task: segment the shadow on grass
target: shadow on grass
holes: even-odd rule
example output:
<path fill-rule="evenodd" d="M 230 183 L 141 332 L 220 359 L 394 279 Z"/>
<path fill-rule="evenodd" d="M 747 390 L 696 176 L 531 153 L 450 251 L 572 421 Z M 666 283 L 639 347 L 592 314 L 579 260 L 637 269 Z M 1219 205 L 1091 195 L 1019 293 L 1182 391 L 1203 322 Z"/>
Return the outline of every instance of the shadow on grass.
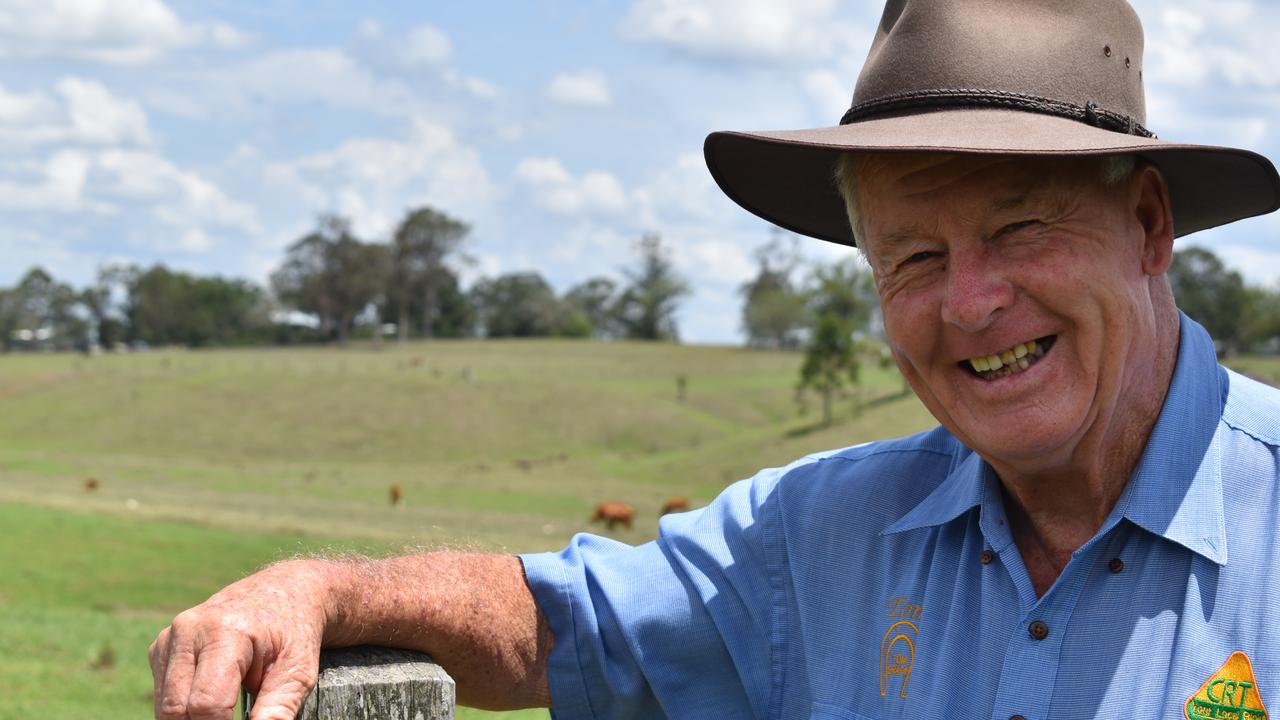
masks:
<path fill-rule="evenodd" d="M 911 396 L 910 390 L 900 390 L 893 393 L 879 396 L 858 404 L 855 407 L 854 419 L 858 418 L 866 411 L 889 405 Z M 785 437 L 792 439 L 804 437 L 819 431 L 828 429 L 839 421 L 826 422 L 820 419 L 814 422 L 793 428 L 785 432 Z"/>

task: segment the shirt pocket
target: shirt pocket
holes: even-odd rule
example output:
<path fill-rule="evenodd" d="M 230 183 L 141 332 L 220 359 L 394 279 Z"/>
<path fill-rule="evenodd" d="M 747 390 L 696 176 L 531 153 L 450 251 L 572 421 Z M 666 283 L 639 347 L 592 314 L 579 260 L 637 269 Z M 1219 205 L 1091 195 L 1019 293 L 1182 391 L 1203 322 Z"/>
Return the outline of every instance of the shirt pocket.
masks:
<path fill-rule="evenodd" d="M 819 702 L 814 702 L 811 707 L 810 720 L 877 720 L 874 718 L 868 717 L 837 706 Z"/>

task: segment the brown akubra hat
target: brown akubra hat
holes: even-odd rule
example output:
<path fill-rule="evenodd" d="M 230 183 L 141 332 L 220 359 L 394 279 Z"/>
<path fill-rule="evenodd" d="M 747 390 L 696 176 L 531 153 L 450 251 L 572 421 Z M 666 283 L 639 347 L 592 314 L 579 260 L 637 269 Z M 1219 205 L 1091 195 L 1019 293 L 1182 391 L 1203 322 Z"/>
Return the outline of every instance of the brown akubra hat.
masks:
<path fill-rule="evenodd" d="M 711 133 L 703 150 L 712 176 L 728 196 L 754 214 L 792 231 L 839 243 L 855 245 L 843 202 L 834 185 L 835 160 L 844 152 L 932 152 L 1081 156 L 1136 153 L 1158 165 L 1168 182 L 1176 235 L 1180 236 L 1280 208 L 1280 178 L 1270 160 L 1247 150 L 1161 141 L 1146 128 L 1142 67 L 1143 34 L 1139 19 L 1125 0 L 889 0 L 854 92 L 852 105 L 838 126 L 788 131 Z"/>

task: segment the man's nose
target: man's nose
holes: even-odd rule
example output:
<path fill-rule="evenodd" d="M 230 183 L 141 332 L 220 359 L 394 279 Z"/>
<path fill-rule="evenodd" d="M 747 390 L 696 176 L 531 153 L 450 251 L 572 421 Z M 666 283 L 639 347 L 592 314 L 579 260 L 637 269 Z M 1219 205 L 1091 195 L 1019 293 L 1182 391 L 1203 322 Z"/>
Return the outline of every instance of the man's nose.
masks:
<path fill-rule="evenodd" d="M 1015 299 L 1013 287 L 987 252 L 975 249 L 967 251 L 953 251 L 949 254 L 942 310 L 943 320 L 966 332 L 979 332 L 989 327 L 1003 309 L 1010 307 Z"/>

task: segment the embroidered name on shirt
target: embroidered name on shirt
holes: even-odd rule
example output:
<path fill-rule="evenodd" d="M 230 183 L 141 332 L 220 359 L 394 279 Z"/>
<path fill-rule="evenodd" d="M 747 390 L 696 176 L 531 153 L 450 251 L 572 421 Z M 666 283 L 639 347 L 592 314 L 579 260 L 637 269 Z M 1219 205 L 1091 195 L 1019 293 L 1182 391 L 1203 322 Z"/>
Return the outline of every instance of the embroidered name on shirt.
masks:
<path fill-rule="evenodd" d="M 879 689 L 881 696 L 886 696 L 891 688 L 892 681 L 898 677 L 898 697 L 907 698 L 907 686 L 914 666 L 916 638 L 919 632 L 918 623 L 922 615 L 923 607 L 903 597 L 895 597 L 888 602 L 888 617 L 893 620 L 883 636 L 880 654 L 880 666 Z"/>
<path fill-rule="evenodd" d="M 1187 720 L 1267 720 L 1268 716 L 1258 688 L 1250 660 L 1244 652 L 1236 651 L 1227 660 L 1186 702 L 1185 713 Z"/>

